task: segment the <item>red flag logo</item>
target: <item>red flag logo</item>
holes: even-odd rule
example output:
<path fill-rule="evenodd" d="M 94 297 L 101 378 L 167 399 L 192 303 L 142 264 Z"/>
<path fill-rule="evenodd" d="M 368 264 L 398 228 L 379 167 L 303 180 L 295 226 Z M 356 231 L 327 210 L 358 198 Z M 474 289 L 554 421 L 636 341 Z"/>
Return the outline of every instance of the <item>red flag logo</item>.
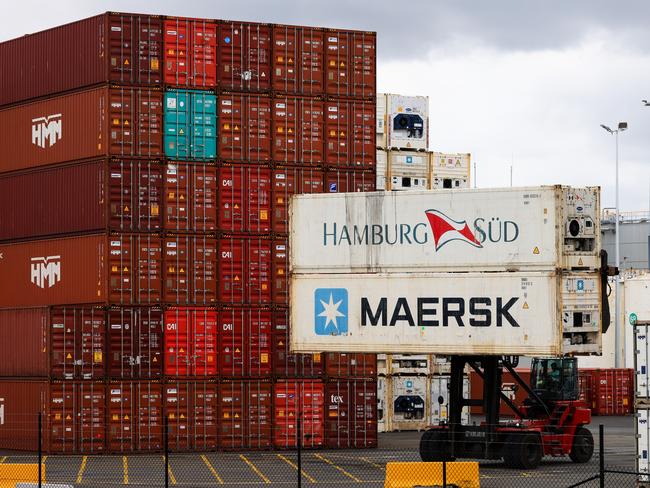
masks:
<path fill-rule="evenodd" d="M 434 239 L 435 247 L 437 252 L 444 244 L 453 240 L 460 240 L 468 243 L 475 247 L 481 248 L 483 247 L 472 232 L 466 221 L 456 221 L 450 218 L 438 210 L 430 209 L 425 212 L 431 227 Z"/>

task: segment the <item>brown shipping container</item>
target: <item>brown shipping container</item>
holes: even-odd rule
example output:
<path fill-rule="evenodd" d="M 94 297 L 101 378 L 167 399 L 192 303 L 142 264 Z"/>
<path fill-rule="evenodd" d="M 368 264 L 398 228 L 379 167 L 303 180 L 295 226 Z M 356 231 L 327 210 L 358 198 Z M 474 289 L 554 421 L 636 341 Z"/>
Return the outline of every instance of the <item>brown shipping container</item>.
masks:
<path fill-rule="evenodd" d="M 269 90 L 271 85 L 271 27 L 267 24 L 226 21 L 220 21 L 218 28 L 218 84 L 220 88 L 242 91 L 260 92 Z"/>
<path fill-rule="evenodd" d="M 376 176 L 374 172 L 368 171 L 351 171 L 340 169 L 330 169 L 325 173 L 324 193 L 360 192 L 375 191 L 376 185 Z"/>
<path fill-rule="evenodd" d="M 273 53 L 272 57 L 273 77 L 273 88 L 276 92 L 308 95 L 313 96 L 324 95 L 324 29 L 284 25 L 274 25 L 273 30 Z"/>
<path fill-rule="evenodd" d="M 326 119 L 325 123 L 326 141 L 326 161 L 327 165 L 351 169 L 373 169 L 376 163 L 375 114 L 376 106 L 375 102 L 353 100 L 331 99 L 325 103 Z"/>
<path fill-rule="evenodd" d="M 105 372 L 105 358 L 106 316 L 105 311 L 98 307 L 76 307 L 55 307 L 8 309 L 0 309 L 0 376 L 5 377 L 15 376 L 60 379 L 102 379 Z"/>
<path fill-rule="evenodd" d="M 324 101 L 311 97 L 287 96 L 274 96 L 273 101 L 272 115 L 273 121 L 273 160 L 278 163 L 304 166 L 315 165 L 322 165 L 325 161 L 325 132 Z"/>
<path fill-rule="evenodd" d="M 112 160 L 102 159 L 79 164 L 57 166 L 0 175 L 0 240 L 13 240 L 106 230 L 128 232 L 150 232 L 161 230 L 162 168 L 158 161 L 144 160 Z"/>
<path fill-rule="evenodd" d="M 149 381 L 112 381 L 107 384 L 107 447 L 112 453 L 154 451 L 162 450 L 163 445 L 163 410 L 162 387 L 160 383 Z"/>
<path fill-rule="evenodd" d="M 217 243 L 215 238 L 197 235 L 169 235 L 163 239 L 163 272 L 164 292 L 163 301 L 168 304 L 175 305 L 208 305 L 216 303 L 217 297 Z"/>
<path fill-rule="evenodd" d="M 272 411 L 272 385 L 270 381 L 260 380 L 247 380 L 245 381 L 222 381 L 219 385 L 219 447 L 226 450 L 246 448 L 261 449 L 269 448 L 271 444 L 272 424 L 273 420 Z"/>
<path fill-rule="evenodd" d="M 344 31 L 330 29 L 325 32 L 326 72 L 326 91 L 328 95 L 340 97 L 374 98 L 376 94 L 376 32 Z"/>
<path fill-rule="evenodd" d="M 327 353 L 325 358 L 326 370 L 325 368 L 326 375 L 330 378 L 350 378 L 367 379 L 375 377 L 377 373 L 377 357 L 375 354 L 361 353 Z"/>
<path fill-rule="evenodd" d="M 287 308 L 277 308 L 273 311 L 272 320 L 272 343 L 271 347 L 273 354 L 272 365 L 273 363 L 273 371 L 276 376 L 282 378 L 311 378 L 320 377 L 323 373 L 322 354 L 318 353 L 310 354 L 291 354 L 289 347 L 289 312 Z"/>
<path fill-rule="evenodd" d="M 222 93 L 218 100 L 219 141 L 218 145 L 220 158 L 227 161 L 264 162 L 271 161 L 271 99 L 266 95 L 256 94 Z"/>
<path fill-rule="evenodd" d="M 0 449 L 38 451 L 38 414 L 42 412 L 43 430 L 42 448 L 45 452 L 55 454 L 71 454 L 76 453 L 91 454 L 100 453 L 105 450 L 105 422 L 106 404 L 105 387 L 103 383 L 92 381 L 71 381 L 57 382 L 11 379 L 1 379 L 0 384 L 0 407 L 3 413 L 3 421 L 0 425 Z"/>
<path fill-rule="evenodd" d="M 377 380 L 337 380 L 329 380 L 325 385 L 325 443 L 328 448 L 364 448 L 377 447 Z"/>
<path fill-rule="evenodd" d="M 169 433 L 168 437 L 169 447 L 171 451 L 205 450 L 217 448 L 217 431 L 218 408 L 217 383 L 208 381 L 181 381 L 167 380 L 164 386 L 164 409 L 168 424 Z"/>
<path fill-rule="evenodd" d="M 272 224 L 274 232 L 285 234 L 288 232 L 288 216 L 289 200 L 292 195 L 299 194 L 322 193 L 324 181 L 324 171 L 312 168 L 286 167 L 273 170 L 272 181 Z"/>
<path fill-rule="evenodd" d="M 110 304 L 160 304 L 161 292 L 161 239 L 153 235 L 114 234 L 116 235 L 97 234 L 88 236 L 29 241 L 0 245 L 0 276 L 13 277 L 3 281 L 0 290 L 0 307 L 14 307 L 93 303 Z"/>
<path fill-rule="evenodd" d="M 156 85 L 161 83 L 161 76 L 163 49 L 161 19 L 155 16 L 120 13 L 107 13 L 0 43 L 0 106 L 102 83 L 116 83 L 138 85 Z"/>
<path fill-rule="evenodd" d="M 154 89 L 109 87 L 105 86 L 14 106 L 0 110 L 0 145 L 3 149 L 0 155 L 0 173 L 70 161 L 111 156 L 125 158 L 132 157 L 155 158 L 162 156 L 162 91 Z"/>
<path fill-rule="evenodd" d="M 289 379 L 277 381 L 274 385 L 274 446 L 278 448 L 295 448 L 297 444 L 298 432 L 297 421 L 299 414 L 301 418 L 302 448 L 315 448 L 322 447 L 324 443 L 324 383 L 320 380 Z"/>
<path fill-rule="evenodd" d="M 108 377 L 115 379 L 156 379 L 162 376 L 163 320 L 161 307 L 113 307 L 108 310 L 107 328 L 108 332 Z"/>
<path fill-rule="evenodd" d="M 210 232 L 216 230 L 217 226 L 217 169 L 213 162 L 166 162 L 164 172 L 164 230 L 183 232 Z"/>

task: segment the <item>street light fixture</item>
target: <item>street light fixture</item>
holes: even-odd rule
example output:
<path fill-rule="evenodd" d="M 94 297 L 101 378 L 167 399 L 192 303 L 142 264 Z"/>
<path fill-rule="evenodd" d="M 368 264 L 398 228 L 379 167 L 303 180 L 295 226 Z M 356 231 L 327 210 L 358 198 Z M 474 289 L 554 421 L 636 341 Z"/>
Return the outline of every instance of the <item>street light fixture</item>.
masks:
<path fill-rule="evenodd" d="M 607 132 L 616 136 L 616 167 L 615 190 L 615 265 L 617 269 L 620 267 L 620 245 L 619 222 L 619 146 L 618 137 L 619 133 L 629 128 L 627 122 L 619 122 L 617 129 L 613 129 L 603 124 L 599 125 Z M 615 364 L 616 368 L 622 368 L 622 357 L 620 349 L 622 342 L 620 336 L 620 281 L 618 276 L 616 277 L 615 298 Z"/>

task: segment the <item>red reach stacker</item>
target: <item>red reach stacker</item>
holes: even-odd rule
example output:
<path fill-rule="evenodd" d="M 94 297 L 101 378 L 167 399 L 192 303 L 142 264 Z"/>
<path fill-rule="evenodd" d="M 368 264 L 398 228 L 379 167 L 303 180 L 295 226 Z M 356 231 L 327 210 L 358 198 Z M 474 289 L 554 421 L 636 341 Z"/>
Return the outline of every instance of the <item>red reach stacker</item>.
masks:
<path fill-rule="evenodd" d="M 448 421 L 424 432 L 420 444 L 420 455 L 423 461 L 449 461 L 459 458 L 490 459 L 503 459 L 508 467 L 534 469 L 539 465 L 543 456 L 569 456 L 575 463 L 586 463 L 591 459 L 594 448 L 593 436 L 587 427 L 591 420 L 591 412 L 587 403 L 579 399 L 579 389 L 577 359 L 573 357 L 533 359 L 531 370 L 531 385 L 526 384 L 515 370 L 517 358 L 490 356 L 451 356 L 451 370 Z M 501 390 L 501 379 L 504 368 L 508 371 L 519 385 L 528 393 L 528 398 L 520 405 L 515 405 Z M 464 398 L 462 385 L 466 364 L 483 379 L 483 399 Z M 461 425 L 462 408 L 482 405 L 486 420 L 479 425 Z M 501 420 L 499 415 L 500 401 L 504 401 L 516 415 L 512 420 Z"/>

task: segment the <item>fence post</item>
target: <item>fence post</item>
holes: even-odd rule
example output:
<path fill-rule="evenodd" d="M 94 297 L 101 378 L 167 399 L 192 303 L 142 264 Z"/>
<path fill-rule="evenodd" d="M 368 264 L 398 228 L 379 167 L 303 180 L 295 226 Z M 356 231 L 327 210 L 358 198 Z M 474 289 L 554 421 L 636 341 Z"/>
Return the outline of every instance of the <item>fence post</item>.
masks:
<path fill-rule="evenodd" d="M 297 417 L 297 468 L 298 484 L 298 488 L 301 488 L 302 480 L 302 468 L 301 457 L 302 441 L 301 422 L 301 418 L 299 414 Z"/>
<path fill-rule="evenodd" d="M 164 421 L 164 465 L 165 471 L 164 484 L 165 488 L 169 488 L 169 465 L 168 430 L 168 419 L 166 415 L 163 417 Z"/>
<path fill-rule="evenodd" d="M 42 412 L 39 411 L 38 416 L 38 487 L 41 488 L 42 486 L 42 427 Z"/>
<path fill-rule="evenodd" d="M 447 461 L 443 460 L 442 465 L 442 472 L 443 484 L 443 488 L 447 488 Z"/>
<path fill-rule="evenodd" d="M 605 488 L 605 472 L 604 449 L 604 425 L 600 423 L 599 428 L 599 466 L 600 484 L 600 488 Z"/>

